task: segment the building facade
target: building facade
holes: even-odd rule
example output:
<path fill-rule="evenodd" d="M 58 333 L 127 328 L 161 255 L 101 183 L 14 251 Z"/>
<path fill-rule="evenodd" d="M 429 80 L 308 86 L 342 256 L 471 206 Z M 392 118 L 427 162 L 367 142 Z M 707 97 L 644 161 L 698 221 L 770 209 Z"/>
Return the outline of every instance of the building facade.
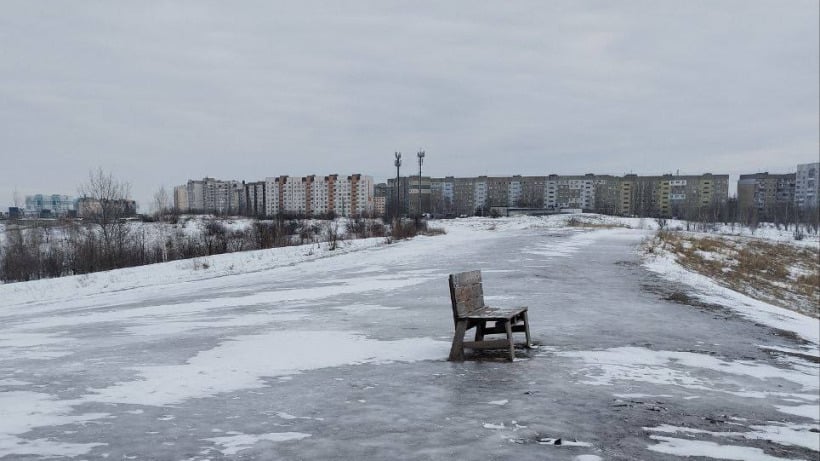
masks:
<path fill-rule="evenodd" d="M 509 207 L 557 211 L 568 208 L 610 214 L 673 217 L 699 217 L 704 208 L 725 203 L 728 199 L 728 175 L 715 175 L 708 173 L 702 175 L 622 176 L 586 174 L 582 175 L 567 175 L 490 177 L 486 176 L 462 178 L 451 177 L 437 178 L 422 178 L 421 188 L 422 200 L 418 202 L 418 177 L 398 178 L 398 197 L 401 201 L 400 213 L 430 213 L 436 216 L 456 216 L 487 215 L 490 209 Z M 387 200 L 388 208 L 397 200 L 396 179 L 389 179 Z"/>
<path fill-rule="evenodd" d="M 244 210 L 245 190 L 243 182 L 233 180 L 221 180 L 207 177 L 200 180 L 189 180 L 185 185 L 174 187 L 174 207 L 181 211 L 226 214 L 237 214 Z"/>
<path fill-rule="evenodd" d="M 174 186 L 173 198 L 174 208 L 179 211 L 184 212 L 189 212 L 188 190 L 187 185 Z"/>
<path fill-rule="evenodd" d="M 25 215 L 35 217 L 58 217 L 67 216 L 74 213 L 76 209 L 75 205 L 76 199 L 67 195 L 53 194 L 49 195 L 45 194 L 36 194 L 25 197 Z"/>
<path fill-rule="evenodd" d="M 798 209 L 803 210 L 816 210 L 818 207 L 818 198 L 820 195 L 820 161 L 815 163 L 801 164 L 797 165 L 795 184 L 795 204 Z"/>
<path fill-rule="evenodd" d="M 740 175 L 738 182 L 738 205 L 741 218 L 748 220 L 753 216 L 761 220 L 769 220 L 773 218 L 779 209 L 791 207 L 795 202 L 796 173 L 780 174 L 771 174 L 764 172 L 760 173 Z"/>
<path fill-rule="evenodd" d="M 262 181 L 245 184 L 245 195 L 248 206 L 249 213 L 259 216 L 281 216 L 285 215 L 322 217 L 327 216 L 349 216 L 370 215 L 374 214 L 374 183 L 372 177 L 359 174 L 341 177 L 336 174 L 325 176 L 312 175 L 301 177 L 284 175 L 275 177 L 269 177 Z"/>

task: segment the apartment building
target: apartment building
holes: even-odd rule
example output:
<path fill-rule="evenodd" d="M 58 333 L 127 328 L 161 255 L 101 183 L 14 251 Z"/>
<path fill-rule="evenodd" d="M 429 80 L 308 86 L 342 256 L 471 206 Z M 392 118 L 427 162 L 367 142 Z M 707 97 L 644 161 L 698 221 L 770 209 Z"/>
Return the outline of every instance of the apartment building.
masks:
<path fill-rule="evenodd" d="M 85 197 L 78 198 L 75 205 L 77 216 L 81 218 L 98 218 L 103 217 L 107 219 L 117 218 L 132 217 L 136 215 L 137 206 L 136 201 L 130 199 L 112 200 L 105 200 L 101 201 L 96 199 Z"/>
<path fill-rule="evenodd" d="M 438 216 L 458 216 L 464 214 L 472 215 L 476 211 L 473 203 L 474 195 L 474 186 L 471 178 L 457 178 L 450 176 L 443 178 L 430 178 L 430 205 L 429 212 Z"/>
<path fill-rule="evenodd" d="M 346 184 L 348 184 L 350 188 L 351 207 L 349 212 L 344 216 L 372 214 L 374 209 L 374 182 L 372 177 L 359 174 L 353 174 L 347 178 Z"/>
<path fill-rule="evenodd" d="M 374 185 L 372 177 L 358 174 L 340 178 L 337 174 L 325 176 L 310 175 L 301 177 L 284 175 L 275 177 L 268 177 L 263 181 L 245 184 L 245 195 L 248 199 L 249 207 L 246 214 L 251 212 L 251 206 L 255 206 L 254 210 L 263 210 L 262 214 L 267 216 L 288 215 L 311 216 L 324 216 L 331 214 L 342 216 L 350 216 L 366 214 L 372 214 L 374 209 Z M 253 205 L 250 199 L 255 199 L 257 204 Z"/>
<path fill-rule="evenodd" d="M 700 210 L 726 201 L 728 197 L 728 175 L 714 175 L 708 173 L 695 176 L 665 175 L 657 178 L 656 199 L 657 208 L 660 215 L 684 218 L 694 218 Z"/>
<path fill-rule="evenodd" d="M 820 161 L 815 163 L 801 164 L 797 165 L 795 183 L 795 204 L 799 210 L 816 210 L 818 206 L 818 197 L 820 197 Z"/>
<path fill-rule="evenodd" d="M 187 185 L 174 186 L 173 197 L 174 208 L 182 212 L 188 212 L 189 210 L 188 190 Z"/>
<path fill-rule="evenodd" d="M 243 190 L 244 194 L 242 213 L 248 216 L 264 216 L 266 212 L 265 204 L 266 200 L 266 194 L 265 181 L 257 181 L 244 184 Z"/>
<path fill-rule="evenodd" d="M 608 175 L 597 175 L 589 173 L 584 175 L 561 175 L 551 174 L 546 178 L 544 192 L 544 208 L 555 209 L 569 208 L 612 213 L 618 212 L 618 178 Z"/>
<path fill-rule="evenodd" d="M 560 176 L 556 174 L 550 174 L 545 181 L 544 201 L 545 207 L 549 209 L 555 209 L 570 208 L 588 210 L 594 209 L 595 193 L 594 180 L 596 175 L 590 174 L 579 176 Z"/>
<path fill-rule="evenodd" d="M 547 176 L 514 176 L 511 182 L 509 206 L 525 208 L 545 208 L 545 195 Z"/>
<path fill-rule="evenodd" d="M 796 173 L 782 174 L 771 174 L 764 172 L 760 173 L 740 175 L 738 182 L 738 206 L 742 217 L 748 217 L 755 212 L 760 219 L 771 219 L 774 215 L 775 209 L 782 207 L 787 207 L 795 203 Z"/>
<path fill-rule="evenodd" d="M 25 196 L 25 215 L 32 216 L 38 217 L 43 216 L 55 217 L 66 216 L 75 212 L 75 199 L 67 195 L 53 194 L 37 194 Z"/>
<path fill-rule="evenodd" d="M 566 175 L 490 177 L 455 178 L 450 176 L 442 178 L 430 178 L 430 206 L 424 205 L 422 211 L 444 216 L 484 214 L 492 207 L 515 207 L 554 210 L 569 208 L 611 214 L 654 216 L 695 216 L 703 207 L 725 202 L 728 198 L 728 175 L 683 175 L 641 176 L 631 174 L 621 177 L 590 174 L 581 175 Z M 399 178 L 400 193 L 407 185 L 413 186 L 417 181 L 408 178 Z M 393 196 L 387 198 L 388 203 L 395 201 L 395 180 L 388 180 L 389 188 Z M 411 188 L 410 194 L 399 194 L 403 198 L 413 193 Z"/>
<path fill-rule="evenodd" d="M 387 195 L 381 196 L 374 196 L 374 215 L 380 217 L 386 215 L 387 208 L 386 207 L 386 203 Z"/>
<path fill-rule="evenodd" d="M 181 210 L 193 212 L 205 212 L 225 214 L 239 213 L 243 206 L 245 196 L 244 186 L 240 181 L 232 180 L 220 180 L 207 177 L 200 180 L 189 180 L 186 185 L 175 187 L 174 200 L 174 206 Z M 181 191 L 184 186 L 185 192 Z"/>

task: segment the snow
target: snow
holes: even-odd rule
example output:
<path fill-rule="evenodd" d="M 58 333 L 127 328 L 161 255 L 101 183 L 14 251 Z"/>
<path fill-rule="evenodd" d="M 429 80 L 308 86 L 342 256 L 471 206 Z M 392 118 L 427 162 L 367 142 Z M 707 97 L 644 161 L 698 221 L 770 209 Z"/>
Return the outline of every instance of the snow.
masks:
<path fill-rule="evenodd" d="M 497 424 L 491 423 L 484 423 L 483 426 L 485 429 L 500 430 L 505 429 L 505 427 L 504 423 Z"/>
<path fill-rule="evenodd" d="M 730 445 L 720 445 L 716 443 L 707 441 L 683 439 L 653 435 L 652 439 L 660 441 L 658 444 L 649 446 L 649 450 L 661 453 L 687 457 L 699 456 L 716 459 L 745 461 L 749 460 L 762 461 L 786 461 L 790 459 L 767 455 L 761 448 Z"/>
<path fill-rule="evenodd" d="M 301 440 L 312 435 L 296 432 L 282 432 L 280 433 L 271 433 L 255 435 L 243 434 L 239 434 L 228 436 L 204 439 L 225 447 L 220 450 L 224 455 L 234 455 L 245 449 L 251 448 L 256 444 L 263 441 L 274 442 L 282 442 L 296 440 Z"/>
<path fill-rule="evenodd" d="M 799 405 L 797 406 L 777 406 L 776 408 L 780 411 L 784 413 L 791 414 L 807 418 L 811 418 L 816 420 L 820 420 L 820 405 Z"/>
<path fill-rule="evenodd" d="M 681 433 L 688 434 L 707 435 L 713 437 L 742 438 L 753 440 L 763 440 L 781 445 L 802 447 L 816 451 L 820 451 L 820 435 L 815 432 L 811 432 L 810 429 L 817 429 L 817 425 L 799 425 L 785 426 L 781 424 L 773 424 L 769 425 L 754 425 L 750 426 L 751 431 L 745 432 L 736 432 L 728 431 L 720 432 L 703 430 L 692 428 L 663 425 L 656 427 L 644 427 L 646 431 L 673 434 Z"/>
<path fill-rule="evenodd" d="M 48 394 L 26 391 L 0 391 L 0 406 L 4 415 L 0 420 L 0 458 L 10 455 L 65 456 L 77 456 L 85 454 L 95 447 L 107 445 L 103 443 L 73 443 L 57 442 L 46 439 L 23 439 L 16 436 L 27 432 L 36 427 L 61 425 L 88 421 L 106 417 L 108 414 L 93 413 L 72 415 L 76 401 L 62 400 Z"/>
<path fill-rule="evenodd" d="M 87 401 L 162 406 L 180 403 L 193 398 L 201 398 L 238 390 L 266 387 L 263 378 L 295 374 L 305 371 L 351 364 L 378 363 L 393 361 L 407 362 L 440 359 L 448 354 L 450 343 L 424 338 L 415 338 L 392 341 L 380 341 L 347 332 L 335 331 L 291 331 L 273 330 L 266 334 L 235 337 L 210 350 L 200 352 L 184 364 L 143 367 L 137 368 L 139 379 L 125 382 L 104 389 L 95 389 L 86 397 Z M 300 345 L 298 354 L 290 353 L 295 345 Z M 259 351 L 271 351 L 261 355 Z"/>

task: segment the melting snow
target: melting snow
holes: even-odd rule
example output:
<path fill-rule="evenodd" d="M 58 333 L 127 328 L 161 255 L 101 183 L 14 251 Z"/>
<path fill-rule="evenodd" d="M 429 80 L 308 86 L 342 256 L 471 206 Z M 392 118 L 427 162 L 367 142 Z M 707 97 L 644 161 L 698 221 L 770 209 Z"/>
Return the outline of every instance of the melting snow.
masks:
<path fill-rule="evenodd" d="M 280 433 L 271 433 L 255 435 L 245 434 L 241 434 L 222 437 L 204 439 L 225 447 L 220 450 L 224 455 L 233 455 L 243 450 L 253 447 L 256 443 L 264 441 L 275 442 L 282 442 L 294 440 L 299 440 L 312 436 L 309 434 L 294 432 L 284 432 Z"/>

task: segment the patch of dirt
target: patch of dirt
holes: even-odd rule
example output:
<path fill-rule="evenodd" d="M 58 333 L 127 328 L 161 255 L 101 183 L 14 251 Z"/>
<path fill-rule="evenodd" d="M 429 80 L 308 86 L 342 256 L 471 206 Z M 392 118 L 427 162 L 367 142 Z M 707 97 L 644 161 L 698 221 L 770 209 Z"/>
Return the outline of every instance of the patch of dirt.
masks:
<path fill-rule="evenodd" d="M 810 362 L 820 364 L 820 356 L 816 356 L 808 354 L 795 351 L 787 351 L 776 349 L 762 348 L 762 350 L 774 356 L 781 355 L 785 355 L 800 358 Z"/>
<path fill-rule="evenodd" d="M 685 293 L 677 291 L 662 297 L 662 299 L 680 304 L 688 305 L 709 310 L 725 310 L 726 308 L 718 304 L 710 303 L 706 303 Z"/>

